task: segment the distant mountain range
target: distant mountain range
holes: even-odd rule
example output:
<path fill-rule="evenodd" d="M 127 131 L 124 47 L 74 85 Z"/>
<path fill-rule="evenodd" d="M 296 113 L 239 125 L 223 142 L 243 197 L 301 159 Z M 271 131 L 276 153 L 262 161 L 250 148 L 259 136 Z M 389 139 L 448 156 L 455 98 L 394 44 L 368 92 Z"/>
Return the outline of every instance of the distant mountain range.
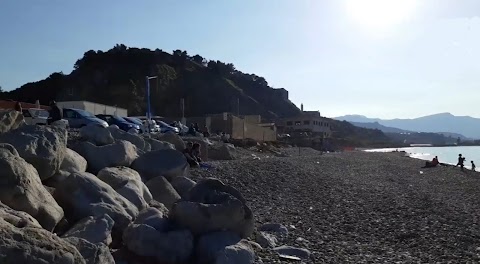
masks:
<path fill-rule="evenodd" d="M 345 120 L 357 126 L 381 130 L 387 133 L 423 132 L 439 133 L 448 137 L 450 136 L 455 138 L 460 137 L 462 140 L 467 139 L 480 139 L 480 119 L 467 116 L 455 116 L 449 113 L 441 113 L 412 119 L 388 119 L 370 118 L 360 115 L 348 115 L 334 118 L 341 121 Z"/>

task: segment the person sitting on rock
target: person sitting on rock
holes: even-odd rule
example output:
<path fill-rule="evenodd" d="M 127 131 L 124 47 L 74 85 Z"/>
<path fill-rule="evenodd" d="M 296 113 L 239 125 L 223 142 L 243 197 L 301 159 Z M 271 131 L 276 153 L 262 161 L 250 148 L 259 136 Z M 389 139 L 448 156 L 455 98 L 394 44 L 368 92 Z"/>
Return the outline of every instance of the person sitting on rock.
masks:
<path fill-rule="evenodd" d="M 194 123 L 190 124 L 188 132 L 189 135 L 196 136 L 196 132 L 194 124 L 192 124 Z"/>
<path fill-rule="evenodd" d="M 198 163 L 202 162 L 201 158 L 200 157 L 201 154 L 200 149 L 200 144 L 198 143 L 194 143 L 192 147 L 192 155 L 196 162 Z"/>
<path fill-rule="evenodd" d="M 427 161 L 424 167 L 421 168 L 427 168 L 436 167 L 439 163 L 438 158 L 436 155 L 435 158 L 433 158 L 431 162 Z"/>
<path fill-rule="evenodd" d="M 199 164 L 195 158 L 193 154 L 193 144 L 192 142 L 188 142 L 186 145 L 186 147 L 183 151 L 184 156 L 186 157 L 187 161 L 191 167 L 195 167 L 200 165 Z"/>
<path fill-rule="evenodd" d="M 209 130 L 207 126 L 205 126 L 203 132 L 204 137 L 209 137 L 210 135 L 210 134 Z"/>
<path fill-rule="evenodd" d="M 48 124 L 50 125 L 56 121 L 61 120 L 63 117 L 62 111 L 60 109 L 57 105 L 55 101 L 51 101 L 53 102 L 50 102 L 50 107 L 49 116 L 47 120 Z"/>
<path fill-rule="evenodd" d="M 13 109 L 19 112 L 22 113 L 22 107 L 20 102 L 18 100 L 15 105 L 15 109 Z"/>

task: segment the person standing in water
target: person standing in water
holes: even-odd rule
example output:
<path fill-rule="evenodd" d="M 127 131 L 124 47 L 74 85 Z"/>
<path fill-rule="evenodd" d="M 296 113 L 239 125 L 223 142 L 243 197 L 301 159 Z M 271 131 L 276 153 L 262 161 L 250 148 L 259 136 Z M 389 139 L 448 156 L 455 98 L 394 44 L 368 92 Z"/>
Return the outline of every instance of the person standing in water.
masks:
<path fill-rule="evenodd" d="M 476 167 L 473 160 L 471 162 L 471 167 L 472 171 L 475 171 Z"/>

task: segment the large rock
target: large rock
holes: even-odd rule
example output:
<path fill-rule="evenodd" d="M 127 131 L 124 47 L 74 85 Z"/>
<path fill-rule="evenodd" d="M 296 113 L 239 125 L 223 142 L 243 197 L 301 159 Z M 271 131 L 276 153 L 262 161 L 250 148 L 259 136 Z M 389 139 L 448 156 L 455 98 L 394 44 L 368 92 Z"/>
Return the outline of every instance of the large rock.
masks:
<path fill-rule="evenodd" d="M 189 166 L 185 157 L 182 153 L 176 150 L 168 149 L 164 149 L 162 150 L 152 151 L 144 154 L 139 157 L 132 163 L 131 167 L 138 172 L 146 180 L 154 178 L 158 176 L 163 176 L 170 180 L 174 178 L 174 177 L 186 175 L 188 170 Z"/>
<path fill-rule="evenodd" d="M 0 218 L 0 263 L 31 264 L 85 264 L 85 261 L 77 249 L 70 244 L 49 231 L 35 227 L 24 227 L 20 228 L 15 226 Z"/>
<path fill-rule="evenodd" d="M 195 186 L 196 182 L 184 176 L 178 176 L 180 177 L 176 177 L 172 180 L 171 184 L 173 187 L 182 198 L 186 197 L 187 193 Z"/>
<path fill-rule="evenodd" d="M 86 261 L 86 264 L 115 264 L 114 259 L 109 249 L 104 243 L 94 244 L 84 239 L 75 237 L 71 237 L 63 239 L 75 247 Z"/>
<path fill-rule="evenodd" d="M 72 173 L 73 172 L 85 172 L 87 168 L 87 161 L 81 155 L 74 151 L 68 148 L 67 147 L 65 157 L 62 162 L 60 168 L 60 170 Z"/>
<path fill-rule="evenodd" d="M 65 156 L 66 151 L 67 133 L 64 129 L 46 126 L 41 126 L 35 125 L 29 126 L 27 125 L 6 133 L 0 134 L 0 142 L 12 144 L 23 159 L 34 166 L 37 170 L 42 180 L 46 179 L 54 175 L 58 171 Z"/>
<path fill-rule="evenodd" d="M 189 230 L 169 230 L 169 225 L 164 214 L 160 211 L 154 208 L 148 208 L 141 213 L 135 222 L 126 229 L 123 236 L 123 240 L 129 250 L 142 257 L 149 257 L 160 263 L 184 263 L 191 256 L 193 249 L 193 236 Z"/>
<path fill-rule="evenodd" d="M 254 263 L 255 259 L 255 254 L 253 249 L 247 241 L 240 238 L 237 234 L 230 232 L 214 232 L 200 237 L 196 249 L 196 257 L 200 264 L 204 263 L 206 264 L 210 263 L 221 264 L 245 264 Z"/>
<path fill-rule="evenodd" d="M 51 231 L 63 217 L 64 213 L 62 209 L 53 198 L 41 183 L 40 178 L 35 168 L 20 157 L 14 154 L 8 149 L 4 148 L 0 148 L 0 201 L 7 205 L 13 209 L 26 212 L 38 220 L 39 223 L 46 229 Z"/>
<path fill-rule="evenodd" d="M 112 241 L 111 233 L 114 225 L 113 219 L 109 215 L 105 214 L 103 215 L 93 216 L 89 216 L 76 223 L 75 225 L 64 234 L 63 233 L 62 238 L 75 237 L 84 239 L 94 244 L 102 243 L 109 246 Z"/>
<path fill-rule="evenodd" d="M 143 182 L 139 174 L 134 170 L 127 167 L 113 167 L 109 168 L 104 168 L 98 173 L 97 177 L 103 181 L 108 184 L 116 191 L 136 206 L 140 211 L 148 206 L 148 202 L 152 199 L 152 195 L 147 187 Z"/>
<path fill-rule="evenodd" d="M 299 248 L 290 246 L 281 246 L 273 249 L 273 251 L 277 252 L 280 256 L 293 257 L 294 257 L 302 259 L 309 259 L 311 254 L 312 253 L 308 250 L 303 248 Z"/>
<path fill-rule="evenodd" d="M 16 129 L 25 123 L 23 115 L 19 112 L 14 110 L 0 110 L 0 133 L 3 133 Z"/>
<path fill-rule="evenodd" d="M 20 156 L 18 152 L 13 145 L 6 143 L 0 143 L 0 149 L 4 149 L 8 151 L 12 154 L 16 156 Z"/>
<path fill-rule="evenodd" d="M 234 160 L 235 158 L 235 151 L 236 151 L 233 145 L 221 143 L 217 143 L 219 144 L 213 144 L 208 146 L 208 158 L 211 160 Z"/>
<path fill-rule="evenodd" d="M 136 146 L 138 150 L 141 150 L 146 152 L 152 150 L 149 148 L 151 148 L 150 144 L 146 143 L 144 139 L 140 136 L 138 134 L 134 134 L 128 133 L 118 128 L 118 127 L 111 126 L 107 128 L 110 132 L 114 139 L 119 140 L 124 140 L 129 142 Z"/>
<path fill-rule="evenodd" d="M 24 212 L 14 210 L 4 204 L 0 202 L 0 219 L 4 219 L 7 222 L 16 227 L 21 228 L 26 227 L 41 228 L 41 226 L 35 218 L 34 218 L 30 215 Z"/>
<path fill-rule="evenodd" d="M 102 169 L 108 167 L 125 166 L 129 167 L 134 160 L 138 157 L 137 149 L 134 145 L 127 141 L 118 141 L 113 144 L 102 146 L 96 146 L 89 142 L 81 142 L 76 144 L 72 144 L 70 147 L 84 157 L 88 161 L 88 166 L 87 171 L 91 173 L 96 174 Z"/>
<path fill-rule="evenodd" d="M 157 137 L 158 140 L 167 142 L 173 144 L 178 151 L 182 151 L 186 148 L 185 143 L 180 136 L 172 132 L 166 132 L 168 133 L 160 134 Z"/>
<path fill-rule="evenodd" d="M 176 149 L 174 144 L 168 142 L 162 141 L 152 138 L 146 137 L 145 140 L 147 142 L 151 145 L 151 149 L 152 151 L 166 149 Z"/>
<path fill-rule="evenodd" d="M 264 248 L 271 248 L 275 247 L 278 241 L 275 235 L 267 232 L 261 231 L 259 231 L 256 235 L 255 239 L 258 244 Z"/>
<path fill-rule="evenodd" d="M 94 144 L 94 145 L 101 146 L 110 144 L 114 143 L 114 139 L 110 131 L 102 126 L 100 126 L 95 124 L 91 124 L 86 126 L 85 126 L 80 129 L 80 136 L 81 138 Z"/>
<path fill-rule="evenodd" d="M 69 222 L 74 223 L 88 216 L 102 216 L 105 214 L 109 215 L 114 221 L 114 225 L 113 232 L 121 233 L 138 214 L 138 209 L 126 199 L 115 191 L 114 189 L 93 175 L 88 173 L 73 173 L 56 188 L 54 196 L 60 205 L 65 209 L 65 213 Z"/>
<path fill-rule="evenodd" d="M 181 199 L 181 197 L 176 191 L 170 183 L 162 176 L 158 176 L 150 180 L 145 183 L 153 197 L 153 199 L 164 204 L 168 209 L 171 209 L 174 203 Z"/>
<path fill-rule="evenodd" d="M 249 236 L 253 233 L 254 225 L 253 215 L 242 196 L 235 188 L 224 185 L 221 181 L 214 179 L 205 179 L 196 184 L 189 192 L 183 200 L 176 203 L 172 208 L 171 215 L 180 225 L 189 229 L 196 234 L 202 234 L 217 231 L 231 231 L 237 233 L 240 237 L 245 238 Z"/>
<path fill-rule="evenodd" d="M 55 188 L 57 188 L 57 186 L 69 176 L 70 176 L 71 172 L 63 171 L 64 170 L 59 170 L 55 175 L 51 177 L 44 181 L 43 182 L 44 185 L 47 186 Z"/>

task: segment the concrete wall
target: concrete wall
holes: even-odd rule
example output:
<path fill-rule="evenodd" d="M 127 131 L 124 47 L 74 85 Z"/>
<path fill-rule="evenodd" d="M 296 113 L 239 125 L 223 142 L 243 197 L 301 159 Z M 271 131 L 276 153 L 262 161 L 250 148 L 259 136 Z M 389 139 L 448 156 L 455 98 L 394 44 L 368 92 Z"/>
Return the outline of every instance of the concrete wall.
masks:
<path fill-rule="evenodd" d="M 93 113 L 94 115 L 101 114 L 105 114 L 123 116 L 128 116 L 128 110 L 123 108 L 101 104 L 85 101 L 65 101 L 63 102 L 57 102 L 57 105 L 61 108 L 73 108 L 80 109 Z"/>
<path fill-rule="evenodd" d="M 231 117 L 232 123 L 232 130 L 231 137 L 235 139 L 245 139 L 249 138 L 258 141 L 276 141 L 276 131 L 266 127 L 262 127 L 257 124 L 248 123 L 243 119 L 233 116 Z"/>

